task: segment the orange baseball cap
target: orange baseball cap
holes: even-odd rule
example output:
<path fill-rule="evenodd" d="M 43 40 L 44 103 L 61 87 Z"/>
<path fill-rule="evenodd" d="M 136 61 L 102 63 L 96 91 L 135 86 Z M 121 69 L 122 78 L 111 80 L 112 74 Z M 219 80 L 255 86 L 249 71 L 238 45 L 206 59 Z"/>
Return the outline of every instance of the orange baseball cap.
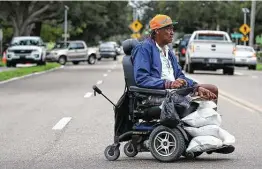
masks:
<path fill-rule="evenodd" d="M 162 28 L 169 25 L 173 25 L 179 23 L 177 22 L 173 22 L 170 17 L 166 15 L 159 14 L 157 15 L 153 18 L 151 20 L 149 24 L 150 24 L 150 29 L 152 30 Z"/>

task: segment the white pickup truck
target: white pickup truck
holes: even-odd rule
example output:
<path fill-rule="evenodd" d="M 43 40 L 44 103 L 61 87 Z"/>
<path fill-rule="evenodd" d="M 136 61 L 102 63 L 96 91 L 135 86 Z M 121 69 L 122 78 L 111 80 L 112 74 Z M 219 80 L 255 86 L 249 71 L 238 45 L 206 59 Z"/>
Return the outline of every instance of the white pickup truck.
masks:
<path fill-rule="evenodd" d="M 234 54 L 235 50 L 235 44 L 231 40 L 227 32 L 222 31 L 206 30 L 197 30 L 199 31 L 194 31 L 188 43 L 188 46 L 186 52 L 186 62 L 185 64 L 186 68 L 186 72 L 190 73 L 194 73 L 194 70 L 210 70 L 215 71 L 219 69 L 223 69 L 223 74 L 233 75 L 234 73 L 235 58 Z"/>

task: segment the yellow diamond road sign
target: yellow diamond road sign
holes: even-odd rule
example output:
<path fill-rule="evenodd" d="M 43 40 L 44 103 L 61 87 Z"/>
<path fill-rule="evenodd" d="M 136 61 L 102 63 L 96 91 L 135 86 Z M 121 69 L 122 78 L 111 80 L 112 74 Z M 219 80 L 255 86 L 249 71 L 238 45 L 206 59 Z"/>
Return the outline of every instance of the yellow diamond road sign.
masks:
<path fill-rule="evenodd" d="M 130 36 L 135 39 L 139 39 L 141 37 L 140 33 L 134 33 Z"/>
<path fill-rule="evenodd" d="M 245 41 L 244 42 L 249 40 L 248 36 L 243 36 L 241 39 L 241 41 Z"/>
<path fill-rule="evenodd" d="M 250 32 L 250 28 L 247 24 L 243 24 L 239 29 L 240 32 L 245 35 L 249 33 Z"/>
<path fill-rule="evenodd" d="M 129 26 L 129 28 L 133 30 L 133 32 L 137 32 L 140 31 L 143 26 L 137 19 L 136 21 L 132 22 Z"/>

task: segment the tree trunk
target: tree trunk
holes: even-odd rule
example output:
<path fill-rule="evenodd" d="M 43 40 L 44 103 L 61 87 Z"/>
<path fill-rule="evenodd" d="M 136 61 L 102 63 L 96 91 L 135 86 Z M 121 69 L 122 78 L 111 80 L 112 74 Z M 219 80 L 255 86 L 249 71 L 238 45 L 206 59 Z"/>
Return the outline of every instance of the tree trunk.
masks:
<path fill-rule="evenodd" d="M 36 36 L 40 36 L 41 32 L 42 22 L 36 22 L 34 28 L 32 30 L 32 35 Z"/>

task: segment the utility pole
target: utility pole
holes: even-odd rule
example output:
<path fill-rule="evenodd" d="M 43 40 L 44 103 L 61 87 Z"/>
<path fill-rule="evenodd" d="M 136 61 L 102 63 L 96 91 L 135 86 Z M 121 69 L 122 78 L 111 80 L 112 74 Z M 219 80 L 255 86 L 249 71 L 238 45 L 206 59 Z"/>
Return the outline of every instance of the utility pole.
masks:
<path fill-rule="evenodd" d="M 65 9 L 64 20 L 64 43 L 66 44 L 68 36 L 68 32 L 67 34 L 68 28 L 67 30 L 68 26 L 67 19 L 67 14 L 68 16 L 67 12 L 69 9 L 69 7 L 65 5 Z"/>
<path fill-rule="evenodd" d="M 254 0 L 252 0 L 251 10 L 251 14 L 250 23 L 251 31 L 249 35 L 249 46 L 252 46 L 253 48 L 254 42 L 254 35 L 255 23 L 255 19 L 256 15 L 255 17 L 256 11 L 256 1 Z"/>

